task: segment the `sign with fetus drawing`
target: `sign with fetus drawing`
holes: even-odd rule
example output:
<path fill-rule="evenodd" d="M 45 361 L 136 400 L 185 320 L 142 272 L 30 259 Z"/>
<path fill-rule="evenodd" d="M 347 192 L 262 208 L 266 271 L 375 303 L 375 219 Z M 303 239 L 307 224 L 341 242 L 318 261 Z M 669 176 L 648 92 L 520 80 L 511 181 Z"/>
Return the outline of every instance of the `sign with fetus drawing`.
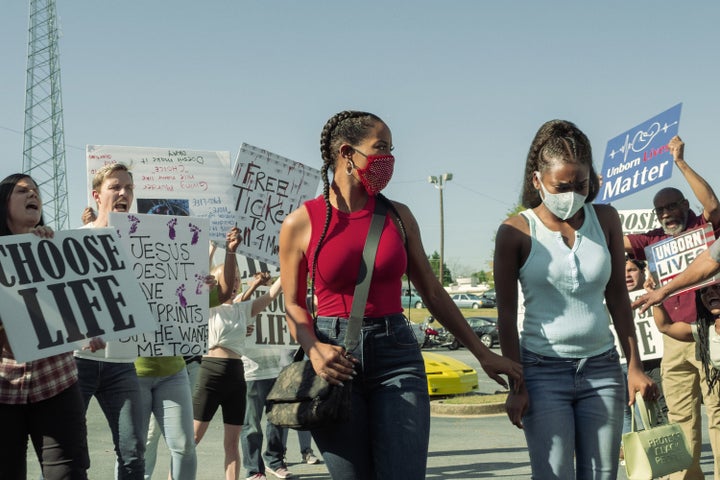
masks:
<path fill-rule="evenodd" d="M 610 140 L 607 145 L 601 170 L 602 184 L 596 203 L 608 203 L 650 187 L 671 178 L 674 162 L 667 144 L 678 132 L 682 103 L 676 105 Z"/>
<path fill-rule="evenodd" d="M 0 236 L 0 302 L 2 309 L 0 316 L 15 358 L 19 362 L 26 362 L 86 347 L 91 337 L 101 337 L 107 341 L 154 330 L 155 323 L 147 303 L 136 301 L 143 296 L 133 271 L 133 265 L 112 228 L 97 228 L 60 231 L 51 239 L 43 239 L 33 234 Z"/>
<path fill-rule="evenodd" d="M 127 146 L 87 145 L 86 153 L 88 192 L 92 192 L 92 181 L 97 170 L 107 164 L 122 163 L 128 167 L 133 176 L 134 188 L 134 203 L 129 211 L 141 213 L 200 217 L 209 219 L 208 231 L 210 238 L 219 242 L 224 242 L 225 235 L 235 224 L 234 212 L 230 208 L 232 201 L 230 195 L 230 153 L 226 151 L 195 150 L 182 148 L 137 147 Z M 91 194 L 88 198 L 88 205 L 95 206 Z"/>
<path fill-rule="evenodd" d="M 279 264 L 278 255 L 280 226 L 285 217 L 307 200 L 313 198 L 316 194 L 320 180 L 320 172 L 315 169 L 259 148 L 243 143 L 232 170 L 232 192 L 236 223 L 241 230 L 242 240 L 237 250 L 249 257 L 275 265 Z"/>
<path fill-rule="evenodd" d="M 109 224 L 117 230 L 119 241 L 127 251 L 132 272 L 141 289 L 141 294 L 133 300 L 146 304 L 156 324 L 154 331 L 124 338 L 122 342 L 136 342 L 138 356 L 154 356 L 203 355 L 207 348 L 207 330 L 209 303 L 209 289 L 205 282 L 209 267 L 208 247 L 209 243 L 208 221 L 202 218 L 170 215 L 127 214 L 110 213 Z"/>

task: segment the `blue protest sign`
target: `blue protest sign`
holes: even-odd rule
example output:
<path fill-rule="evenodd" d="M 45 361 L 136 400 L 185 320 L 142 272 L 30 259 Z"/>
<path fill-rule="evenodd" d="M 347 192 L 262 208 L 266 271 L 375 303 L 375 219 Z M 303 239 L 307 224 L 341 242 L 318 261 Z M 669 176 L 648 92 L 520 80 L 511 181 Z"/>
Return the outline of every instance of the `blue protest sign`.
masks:
<path fill-rule="evenodd" d="M 674 162 L 667 145 L 672 137 L 677 135 L 682 104 L 680 103 L 614 138 L 608 142 L 601 171 L 603 182 L 596 203 L 608 203 L 652 186 L 671 177 Z"/>

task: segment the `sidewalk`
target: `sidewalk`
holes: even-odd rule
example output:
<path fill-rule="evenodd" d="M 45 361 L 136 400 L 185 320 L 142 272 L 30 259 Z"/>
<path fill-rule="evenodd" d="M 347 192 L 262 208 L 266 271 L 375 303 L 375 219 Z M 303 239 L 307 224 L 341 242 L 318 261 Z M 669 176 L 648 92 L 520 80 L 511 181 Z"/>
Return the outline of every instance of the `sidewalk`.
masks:
<path fill-rule="evenodd" d="M 430 445 L 428 459 L 427 479 L 437 480 L 502 478 L 507 479 L 530 479 L 529 462 L 523 432 L 511 425 L 504 414 L 495 415 L 455 417 L 432 416 Z M 88 411 L 88 441 L 92 465 L 88 475 L 91 480 L 112 480 L 115 454 L 106 421 L 94 399 Z M 219 418 L 211 422 L 207 433 L 197 449 L 198 459 L 197 480 L 216 480 L 223 477 L 222 423 Z M 290 432 L 288 442 L 288 468 L 295 474 L 294 478 L 325 480 L 330 478 L 324 464 L 308 465 L 300 463 L 300 456 L 296 433 Z M 157 480 L 168 479 L 169 456 L 167 449 L 162 441 L 158 453 L 158 459 L 153 478 Z M 712 456 L 708 439 L 704 433 L 701 464 L 707 478 L 712 478 Z M 28 479 L 39 479 L 39 470 L 32 446 L 28 448 Z M 620 467 L 619 480 L 626 480 L 624 468 Z M 245 478 L 243 468 L 241 478 Z M 269 475 L 268 480 L 276 479 Z"/>

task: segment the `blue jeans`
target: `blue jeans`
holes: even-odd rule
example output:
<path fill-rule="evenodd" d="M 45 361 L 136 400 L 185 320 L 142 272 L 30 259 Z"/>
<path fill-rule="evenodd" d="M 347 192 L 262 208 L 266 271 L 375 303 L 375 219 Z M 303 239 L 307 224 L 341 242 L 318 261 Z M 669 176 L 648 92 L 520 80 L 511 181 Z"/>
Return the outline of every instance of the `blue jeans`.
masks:
<path fill-rule="evenodd" d="M 153 416 L 150 421 L 148 430 L 147 431 L 145 447 L 145 469 L 150 472 L 153 472 L 156 464 L 158 446 L 160 437 L 162 436 L 158 423 L 154 416 Z M 196 384 L 199 371 L 200 362 L 195 361 L 186 365 L 186 369 L 188 373 L 190 388 L 191 392 L 194 392 L 194 388 Z M 145 478 L 150 479 L 149 475 Z"/>
<path fill-rule="evenodd" d="M 351 420 L 347 423 L 313 430 L 312 434 L 333 480 L 368 479 L 392 479 L 416 480 L 425 479 L 430 426 L 429 397 L 424 363 L 417 340 L 406 318 L 401 314 L 364 321 L 359 346 L 352 354 L 361 362 L 355 367 L 357 375 L 352 382 L 352 407 Z M 320 316 L 315 327 L 320 341 L 336 344 L 344 342 L 347 320 Z"/>
<path fill-rule="evenodd" d="M 529 396 L 529 408 L 523 419 L 533 478 L 545 480 L 550 479 L 615 479 L 617 475 L 619 449 L 623 418 L 623 408 L 626 396 L 624 382 L 617 351 L 613 348 L 604 353 L 593 357 L 581 359 L 549 358 L 523 350 L 522 355 L 525 383 Z M 577 465 L 575 475 L 574 454 Z"/>
<path fill-rule="evenodd" d="M 247 399 L 245 416 L 240 439 L 243 458 L 243 464 L 249 477 L 259 473 L 265 475 L 265 464 L 274 469 L 284 466 L 285 442 L 287 435 L 287 429 L 277 427 L 268 421 L 266 425 L 267 449 L 262 455 L 263 434 L 261 423 L 265 406 L 266 398 L 276 380 L 270 379 L 247 381 Z"/>
<path fill-rule="evenodd" d="M 117 459 L 117 479 L 122 480 L 143 480 L 145 437 L 140 406 L 140 388 L 133 363 L 118 363 L 76 358 L 79 377 L 78 383 L 82 394 L 86 411 L 92 397 L 95 396 L 106 418 L 111 431 Z"/>
<path fill-rule="evenodd" d="M 138 377 L 141 393 L 141 404 L 144 432 L 148 431 L 151 412 L 157 420 L 161 432 L 170 451 L 171 461 L 170 473 L 172 480 L 194 480 L 196 475 L 197 462 L 194 438 L 192 400 L 187 371 L 183 369 L 174 375 L 154 377 L 150 376 Z M 146 467 L 145 478 L 150 479 L 152 475 L 152 470 Z"/>

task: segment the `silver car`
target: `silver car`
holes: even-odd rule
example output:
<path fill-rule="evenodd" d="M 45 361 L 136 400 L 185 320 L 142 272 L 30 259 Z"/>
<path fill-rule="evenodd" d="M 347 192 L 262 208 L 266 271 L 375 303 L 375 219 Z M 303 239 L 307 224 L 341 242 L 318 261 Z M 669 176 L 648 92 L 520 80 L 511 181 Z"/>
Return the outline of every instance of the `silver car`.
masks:
<path fill-rule="evenodd" d="M 489 302 L 478 295 L 474 294 L 464 293 L 460 293 L 458 294 L 454 294 L 450 297 L 459 308 L 470 308 L 477 309 L 485 307 Z"/>

